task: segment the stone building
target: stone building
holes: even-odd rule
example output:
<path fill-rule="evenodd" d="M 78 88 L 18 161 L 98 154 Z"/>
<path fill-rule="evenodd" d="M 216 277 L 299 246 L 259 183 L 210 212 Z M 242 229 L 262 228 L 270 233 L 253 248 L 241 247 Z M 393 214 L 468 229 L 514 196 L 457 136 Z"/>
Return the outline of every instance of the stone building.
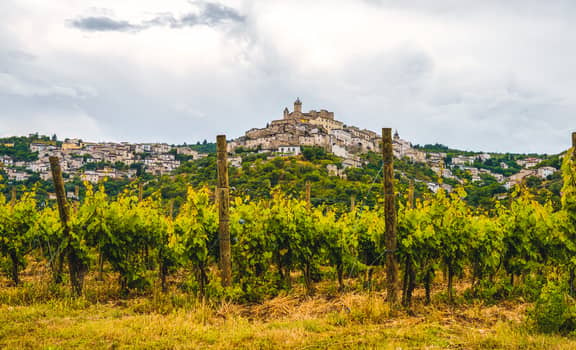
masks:
<path fill-rule="evenodd" d="M 352 135 L 345 128 L 343 123 L 334 119 L 334 113 L 324 109 L 318 110 L 311 110 L 308 112 L 302 112 L 302 103 L 299 98 L 294 103 L 294 108 L 292 112 L 287 108 L 284 109 L 281 119 L 271 121 L 265 128 L 254 128 L 247 131 L 244 136 L 233 141 L 228 149 L 232 151 L 237 147 L 242 147 L 250 149 L 257 149 L 271 151 L 275 151 L 281 146 L 289 145 L 310 146 L 317 146 L 325 148 L 328 151 L 332 151 L 332 145 L 335 144 L 345 147 L 351 146 Z M 364 135 L 365 137 L 359 143 L 363 149 L 369 149 L 374 147 L 374 144 L 369 144 L 370 136 Z"/>
<path fill-rule="evenodd" d="M 351 126 L 347 126 L 342 122 L 335 119 L 334 113 L 325 109 L 303 112 L 301 99 L 297 98 L 292 111 L 285 107 L 282 114 L 282 119 L 274 120 L 267 124 L 265 128 L 253 128 L 246 131 L 245 135 L 229 143 L 228 150 L 232 152 L 239 147 L 246 149 L 258 150 L 262 152 L 276 152 L 280 147 L 288 145 L 293 146 L 314 146 L 321 147 L 348 161 L 345 165 L 357 167 L 359 163 L 357 155 L 371 151 L 379 152 L 381 148 L 381 142 L 380 135 L 372 131 Z"/>

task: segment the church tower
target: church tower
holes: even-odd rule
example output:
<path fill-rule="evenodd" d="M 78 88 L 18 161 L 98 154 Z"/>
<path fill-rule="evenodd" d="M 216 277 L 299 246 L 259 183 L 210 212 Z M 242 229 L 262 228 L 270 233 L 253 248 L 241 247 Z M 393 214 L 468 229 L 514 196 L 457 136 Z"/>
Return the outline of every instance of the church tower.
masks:
<path fill-rule="evenodd" d="M 288 119 L 289 113 L 289 111 L 287 107 L 286 107 L 283 112 L 283 117 L 284 119 Z"/>
<path fill-rule="evenodd" d="M 297 112 L 302 113 L 302 103 L 298 97 L 297 99 L 294 103 L 294 112 Z"/>

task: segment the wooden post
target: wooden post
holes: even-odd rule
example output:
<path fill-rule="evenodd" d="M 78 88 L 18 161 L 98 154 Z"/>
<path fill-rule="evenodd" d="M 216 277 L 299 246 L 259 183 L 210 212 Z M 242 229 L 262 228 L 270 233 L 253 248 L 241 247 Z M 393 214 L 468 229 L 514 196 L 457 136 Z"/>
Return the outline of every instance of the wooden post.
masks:
<path fill-rule="evenodd" d="M 139 182 L 141 183 L 138 183 L 138 198 L 139 202 L 141 202 L 143 198 L 143 183 Z"/>
<path fill-rule="evenodd" d="M 218 185 L 216 185 L 213 192 L 211 192 L 211 201 L 212 199 L 214 204 L 217 208 L 219 205 L 219 189 Z"/>
<path fill-rule="evenodd" d="M 308 209 L 310 209 L 311 205 L 311 185 L 309 181 L 306 181 L 305 186 L 305 200 L 307 204 Z"/>
<path fill-rule="evenodd" d="M 17 192 L 16 187 L 12 187 L 11 192 L 11 196 L 10 205 L 13 206 L 16 204 L 17 198 Z"/>
<path fill-rule="evenodd" d="M 576 274 L 574 266 L 571 266 L 569 270 L 569 284 L 570 294 L 573 298 L 576 294 L 576 288 L 575 284 Z M 576 163 L 576 132 L 572 132 L 572 161 Z"/>
<path fill-rule="evenodd" d="M 410 208 L 414 208 L 415 204 L 415 195 L 414 180 L 412 179 L 410 179 L 409 185 L 408 196 L 408 200 L 407 207 Z"/>
<path fill-rule="evenodd" d="M 77 211 L 79 207 L 80 201 L 79 192 L 80 194 L 80 188 L 77 184 L 74 189 L 74 199 L 73 204 L 74 212 L 78 212 Z"/>
<path fill-rule="evenodd" d="M 64 249 L 64 253 L 67 254 L 69 266 L 70 279 L 73 292 L 77 295 L 82 294 L 84 275 L 87 269 L 86 263 L 79 257 L 73 246 L 72 238 L 70 233 L 69 218 L 69 206 L 67 201 L 61 169 L 58 157 L 51 156 L 49 159 L 57 200 L 58 208 L 63 229 L 63 235 L 67 241 L 67 244 Z"/>
<path fill-rule="evenodd" d="M 60 217 L 64 230 L 66 237 L 69 230 L 68 224 L 69 218 L 69 207 L 67 202 L 61 168 L 58 157 L 49 157 L 51 169 L 55 190 L 59 213 Z"/>
<path fill-rule="evenodd" d="M 350 212 L 354 212 L 356 208 L 356 197 L 353 193 L 351 196 L 350 203 Z"/>
<path fill-rule="evenodd" d="M 398 277 L 398 266 L 395 255 L 397 246 L 396 227 L 396 220 L 395 199 L 393 178 L 394 174 L 393 167 L 393 156 L 392 133 L 391 128 L 382 128 L 382 134 L 383 156 L 383 177 L 384 199 L 385 221 L 386 271 L 387 277 L 387 299 L 389 303 L 394 304 L 397 302 Z"/>
<path fill-rule="evenodd" d="M 229 224 L 229 185 L 227 159 L 227 144 L 225 135 L 217 135 L 217 161 L 218 187 L 217 191 L 219 218 L 219 232 L 220 254 L 220 263 L 222 286 L 226 287 L 230 286 L 232 281 L 231 270 L 231 252 Z"/>

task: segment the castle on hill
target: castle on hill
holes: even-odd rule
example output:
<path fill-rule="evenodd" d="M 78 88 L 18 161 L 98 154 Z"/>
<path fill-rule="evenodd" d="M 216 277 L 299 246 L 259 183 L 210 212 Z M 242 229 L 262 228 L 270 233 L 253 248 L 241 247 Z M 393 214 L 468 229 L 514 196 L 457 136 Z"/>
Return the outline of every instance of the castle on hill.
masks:
<path fill-rule="evenodd" d="M 275 123 L 286 121 L 294 121 L 322 127 L 327 131 L 330 131 L 336 129 L 342 129 L 344 125 L 343 123 L 334 119 L 334 113 L 323 109 L 319 111 L 311 110 L 307 113 L 302 112 L 302 103 L 298 97 L 294 104 L 294 112 L 289 112 L 288 108 L 285 108 L 283 112 L 283 119 L 278 121 L 272 121 Z"/>
<path fill-rule="evenodd" d="M 316 146 L 321 147 L 337 156 L 344 158 L 344 165 L 359 166 L 358 154 L 380 150 L 380 136 L 375 132 L 368 130 L 346 125 L 334 118 L 334 113 L 323 109 L 319 111 L 313 110 L 302 112 L 302 103 L 298 97 L 294 103 L 294 108 L 292 112 L 285 108 L 282 115 L 282 119 L 272 121 L 264 128 L 254 128 L 247 131 L 245 135 L 229 143 L 229 151 L 233 151 L 240 147 L 245 149 L 258 150 L 266 152 L 277 152 L 285 154 L 298 154 L 301 146 Z"/>

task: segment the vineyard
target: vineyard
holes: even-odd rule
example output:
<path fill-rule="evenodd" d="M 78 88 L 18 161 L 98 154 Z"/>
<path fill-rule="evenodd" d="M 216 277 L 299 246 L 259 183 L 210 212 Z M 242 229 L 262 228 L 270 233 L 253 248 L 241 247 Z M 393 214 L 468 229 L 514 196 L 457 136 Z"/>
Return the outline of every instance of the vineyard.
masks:
<path fill-rule="evenodd" d="M 386 290 L 386 258 L 393 257 L 398 266 L 398 301 L 388 300 L 394 308 L 411 310 L 417 293 L 423 304 L 440 303 L 448 306 L 479 301 L 488 305 L 520 298 L 533 303 L 530 313 L 531 324 L 540 331 L 567 334 L 576 331 L 576 307 L 572 298 L 576 293 L 576 165 L 570 149 L 564 158 L 562 169 L 563 182 L 561 209 L 555 210 L 551 204 L 540 204 L 520 185 L 507 206 L 496 203 L 494 211 L 472 208 L 464 202 L 465 192 L 457 189 L 451 193 L 441 191 L 415 200 L 413 192 L 395 194 L 397 214 L 397 249 L 387 249 L 384 234 L 386 227 L 383 195 L 375 206 L 369 207 L 359 202 L 348 211 L 327 206 L 312 206 L 306 198 L 294 198 L 276 189 L 269 200 L 253 200 L 247 196 L 234 196 L 230 199 L 229 220 L 232 278 L 229 284 L 223 281 L 220 272 L 219 201 L 222 197 L 208 188 L 189 188 L 185 202 L 176 210 L 157 193 L 144 197 L 137 181 L 113 198 L 107 195 L 102 186 L 93 187 L 86 182 L 83 200 L 66 204 L 65 218 L 56 204 L 40 206 L 35 197 L 34 188 L 18 196 L 0 197 L 0 248 L 3 269 L 11 286 L 3 289 L 41 289 L 44 284 L 54 286 L 71 285 L 68 296 L 87 296 L 96 294 L 84 280 L 116 281 L 115 294 L 97 297 L 99 302 L 140 296 L 183 295 L 208 302 L 224 301 L 244 305 L 257 305 L 297 289 L 311 297 L 330 289 L 332 294 L 351 292 L 376 293 Z M 0 304 L 23 304 L 37 302 L 33 299 L 12 300 L 13 293 L 0 292 Z M 49 288 L 42 297 L 44 302 L 65 297 L 61 288 Z M 41 272 L 25 281 L 21 275 L 31 265 Z M 454 288 L 463 280 L 467 288 Z M 442 289 L 434 288 L 441 281 Z"/>

